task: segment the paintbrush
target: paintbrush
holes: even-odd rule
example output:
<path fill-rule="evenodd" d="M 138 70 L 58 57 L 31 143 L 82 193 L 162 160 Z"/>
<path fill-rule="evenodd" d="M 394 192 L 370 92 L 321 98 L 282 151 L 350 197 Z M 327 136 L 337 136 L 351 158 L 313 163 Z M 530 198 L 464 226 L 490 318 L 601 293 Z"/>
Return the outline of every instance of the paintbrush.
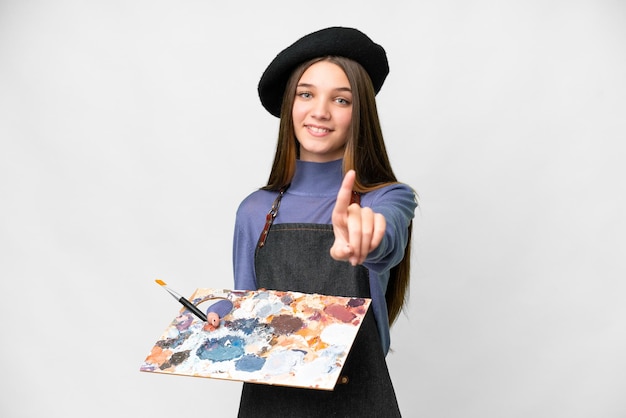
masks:
<path fill-rule="evenodd" d="M 206 322 L 207 318 L 205 314 L 197 308 L 197 306 L 176 292 L 167 287 L 165 282 L 159 279 L 156 279 L 155 282 L 161 286 L 184 306 L 196 316 L 203 321 Z"/>

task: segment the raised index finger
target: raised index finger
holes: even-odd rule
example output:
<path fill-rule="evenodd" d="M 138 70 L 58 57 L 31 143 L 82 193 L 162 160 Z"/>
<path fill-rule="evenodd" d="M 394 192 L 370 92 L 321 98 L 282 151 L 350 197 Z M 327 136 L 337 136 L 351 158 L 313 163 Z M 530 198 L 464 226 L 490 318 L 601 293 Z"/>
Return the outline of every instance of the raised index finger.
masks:
<path fill-rule="evenodd" d="M 335 206 L 333 210 L 333 217 L 336 215 L 341 215 L 346 213 L 351 202 L 353 188 L 356 174 L 354 170 L 349 170 L 345 175 L 340 188 L 338 192 L 336 201 Z"/>

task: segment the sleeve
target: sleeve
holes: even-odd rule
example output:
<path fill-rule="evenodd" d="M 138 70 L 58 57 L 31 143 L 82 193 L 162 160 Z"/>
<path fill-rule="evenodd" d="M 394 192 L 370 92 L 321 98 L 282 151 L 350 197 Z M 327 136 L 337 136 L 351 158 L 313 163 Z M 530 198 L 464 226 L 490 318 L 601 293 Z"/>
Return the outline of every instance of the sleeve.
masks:
<path fill-rule="evenodd" d="M 253 216 L 249 203 L 249 198 L 242 202 L 237 211 L 235 222 L 233 242 L 233 257 L 234 289 L 239 290 L 257 290 L 254 262 L 254 255 L 258 236 L 255 237 L 255 232 L 259 228 L 255 228 L 255 222 L 256 217 Z"/>
<path fill-rule="evenodd" d="M 364 264 L 369 269 L 381 274 L 389 271 L 402 260 L 408 240 L 408 227 L 414 216 L 417 203 L 415 192 L 409 186 L 402 184 L 393 184 L 373 193 L 372 200 L 368 205 L 374 211 L 383 215 L 386 220 L 386 232 L 379 246 L 369 254 Z"/>

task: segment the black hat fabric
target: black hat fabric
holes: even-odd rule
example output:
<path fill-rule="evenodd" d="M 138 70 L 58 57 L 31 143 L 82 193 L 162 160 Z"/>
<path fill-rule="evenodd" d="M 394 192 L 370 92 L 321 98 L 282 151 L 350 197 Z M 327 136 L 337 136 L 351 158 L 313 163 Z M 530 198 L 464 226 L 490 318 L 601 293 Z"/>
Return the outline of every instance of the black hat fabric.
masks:
<path fill-rule="evenodd" d="M 330 27 L 309 34 L 301 38 L 278 54 L 263 73 L 258 86 L 258 92 L 262 104 L 268 112 L 279 118 L 286 84 L 293 71 L 303 62 L 319 57 L 328 56 L 339 56 L 351 59 L 361 64 L 370 76 L 375 92 L 379 92 L 389 72 L 388 62 L 384 48 L 375 43 L 366 35 L 357 29 L 344 27 Z"/>

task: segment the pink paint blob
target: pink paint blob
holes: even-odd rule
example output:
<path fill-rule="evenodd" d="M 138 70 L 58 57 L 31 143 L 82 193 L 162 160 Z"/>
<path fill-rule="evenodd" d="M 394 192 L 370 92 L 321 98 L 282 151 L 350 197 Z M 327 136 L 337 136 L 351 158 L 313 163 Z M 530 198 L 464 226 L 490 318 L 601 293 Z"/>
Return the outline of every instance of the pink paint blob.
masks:
<path fill-rule="evenodd" d="M 356 316 L 353 312 L 349 311 L 351 310 L 346 307 L 338 304 L 334 304 L 326 307 L 324 310 L 327 314 L 345 323 L 351 322 Z"/>
<path fill-rule="evenodd" d="M 220 318 L 218 314 L 214 312 L 209 312 L 207 315 L 207 322 L 212 325 L 212 326 L 217 328 L 220 324 Z"/>

